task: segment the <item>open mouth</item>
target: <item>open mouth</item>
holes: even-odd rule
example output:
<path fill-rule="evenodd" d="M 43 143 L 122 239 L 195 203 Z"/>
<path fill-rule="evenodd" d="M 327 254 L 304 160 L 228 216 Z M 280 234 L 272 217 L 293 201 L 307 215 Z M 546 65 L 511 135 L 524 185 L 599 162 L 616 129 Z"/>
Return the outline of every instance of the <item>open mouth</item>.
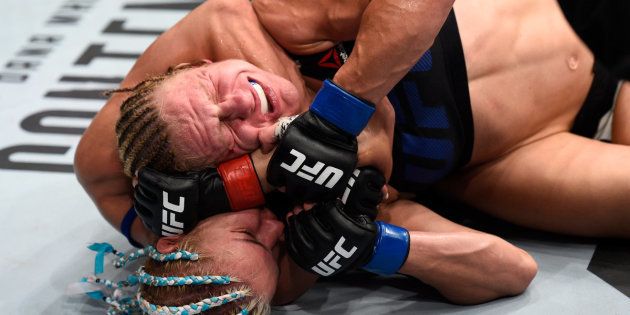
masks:
<path fill-rule="evenodd" d="M 254 89 L 257 94 L 261 104 L 261 111 L 263 114 L 267 114 L 270 110 L 270 105 L 269 100 L 268 100 L 263 88 L 261 85 L 254 81 L 250 81 L 250 83 Z"/>

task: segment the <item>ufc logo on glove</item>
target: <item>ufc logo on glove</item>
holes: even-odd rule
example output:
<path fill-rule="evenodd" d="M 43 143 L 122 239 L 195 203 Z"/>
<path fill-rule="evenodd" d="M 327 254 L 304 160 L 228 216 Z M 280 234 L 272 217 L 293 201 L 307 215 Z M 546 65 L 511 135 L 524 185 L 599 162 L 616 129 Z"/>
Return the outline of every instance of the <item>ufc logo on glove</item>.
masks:
<path fill-rule="evenodd" d="M 184 233 L 184 225 L 182 222 L 178 222 L 176 218 L 176 214 L 184 212 L 185 198 L 183 197 L 179 197 L 179 204 L 174 204 L 170 203 L 168 199 L 168 192 L 163 191 L 162 227 L 162 236 L 172 236 L 182 234 Z"/>
<path fill-rule="evenodd" d="M 326 257 L 315 266 L 311 267 L 311 270 L 322 276 L 329 276 L 342 267 L 338 262 L 341 257 L 347 259 L 351 257 L 356 251 L 358 247 L 354 246 L 348 251 L 343 248 L 343 246 L 345 239 L 342 235 L 339 240 L 336 244 L 333 250 L 330 251 Z"/>
<path fill-rule="evenodd" d="M 294 149 L 291 149 L 290 154 L 296 157 L 292 164 L 290 165 L 283 162 L 280 166 L 288 171 L 292 173 L 297 173 L 296 175 L 307 180 L 312 182 L 315 176 L 319 175 L 314 182 L 319 185 L 323 185 L 327 188 L 333 188 L 337 183 L 344 173 L 342 170 L 332 166 L 327 166 L 323 163 L 318 161 L 312 166 L 303 165 L 306 159 L 306 155 Z"/>

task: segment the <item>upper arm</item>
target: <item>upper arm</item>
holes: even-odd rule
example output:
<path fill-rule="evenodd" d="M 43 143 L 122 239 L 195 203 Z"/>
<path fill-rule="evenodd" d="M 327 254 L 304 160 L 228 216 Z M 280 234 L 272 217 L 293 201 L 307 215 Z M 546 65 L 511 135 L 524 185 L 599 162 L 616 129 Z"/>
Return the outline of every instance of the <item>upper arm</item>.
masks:
<path fill-rule="evenodd" d="M 365 0 L 358 1 L 342 0 L 322 0 L 303 2 L 288 0 L 257 0 L 252 3 L 261 23 L 270 34 L 283 48 L 296 54 L 308 54 L 318 52 L 333 46 L 335 42 L 354 39 L 358 31 L 363 10 L 369 1 Z"/>
<path fill-rule="evenodd" d="M 122 96 L 118 95 L 111 98 L 96 116 L 82 137 L 76 150 L 74 163 L 75 173 L 80 183 L 106 219 L 117 228 L 122 218 L 131 204 L 131 196 L 132 190 L 130 180 L 123 172 L 118 156 L 117 143 L 114 131 L 115 123 L 119 115 L 118 106 Z"/>

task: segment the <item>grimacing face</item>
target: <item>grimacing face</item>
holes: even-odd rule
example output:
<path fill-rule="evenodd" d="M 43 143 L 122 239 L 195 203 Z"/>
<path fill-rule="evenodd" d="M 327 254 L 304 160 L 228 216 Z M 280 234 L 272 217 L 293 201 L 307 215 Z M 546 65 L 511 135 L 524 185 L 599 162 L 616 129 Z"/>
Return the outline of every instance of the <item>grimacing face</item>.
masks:
<path fill-rule="evenodd" d="M 299 109 L 299 96 L 296 87 L 289 81 L 279 76 L 262 70 L 249 63 L 239 60 L 227 60 L 215 63 L 209 62 L 199 67 L 184 70 L 165 80 L 161 86 L 157 88 L 154 94 L 161 117 L 166 123 L 173 148 L 177 155 L 185 154 L 189 156 L 202 157 L 209 164 L 231 159 L 254 150 L 262 146 L 270 146 L 275 142 L 274 131 L 276 121 L 281 117 L 295 115 Z"/>

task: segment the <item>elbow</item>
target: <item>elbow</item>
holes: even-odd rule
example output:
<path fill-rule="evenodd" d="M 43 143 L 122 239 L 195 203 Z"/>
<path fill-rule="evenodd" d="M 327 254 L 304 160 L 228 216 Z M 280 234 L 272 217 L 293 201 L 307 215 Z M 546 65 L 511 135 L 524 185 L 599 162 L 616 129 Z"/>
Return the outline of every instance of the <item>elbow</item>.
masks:
<path fill-rule="evenodd" d="M 500 298 L 519 295 L 525 292 L 537 274 L 538 268 L 537 264 L 533 258 L 526 252 L 515 247 L 516 250 L 510 258 L 505 260 L 487 273 L 493 276 L 487 277 L 480 284 L 467 286 L 465 289 L 460 288 L 460 290 L 442 293 L 450 302 L 461 305 L 473 305 L 488 302 Z"/>
<path fill-rule="evenodd" d="M 84 140 L 82 137 L 75 152 L 73 163 L 73 167 L 75 175 L 77 179 L 81 185 L 85 185 L 86 176 L 86 172 L 85 172 L 88 167 L 88 163 L 89 159 L 86 156 L 88 152 L 85 148 Z"/>
<path fill-rule="evenodd" d="M 538 266 L 535 260 L 526 252 L 521 250 L 522 252 L 520 257 L 511 269 L 512 271 L 509 277 L 505 282 L 505 291 L 503 292 L 505 296 L 513 296 L 522 294 L 529 286 L 537 274 Z"/>

